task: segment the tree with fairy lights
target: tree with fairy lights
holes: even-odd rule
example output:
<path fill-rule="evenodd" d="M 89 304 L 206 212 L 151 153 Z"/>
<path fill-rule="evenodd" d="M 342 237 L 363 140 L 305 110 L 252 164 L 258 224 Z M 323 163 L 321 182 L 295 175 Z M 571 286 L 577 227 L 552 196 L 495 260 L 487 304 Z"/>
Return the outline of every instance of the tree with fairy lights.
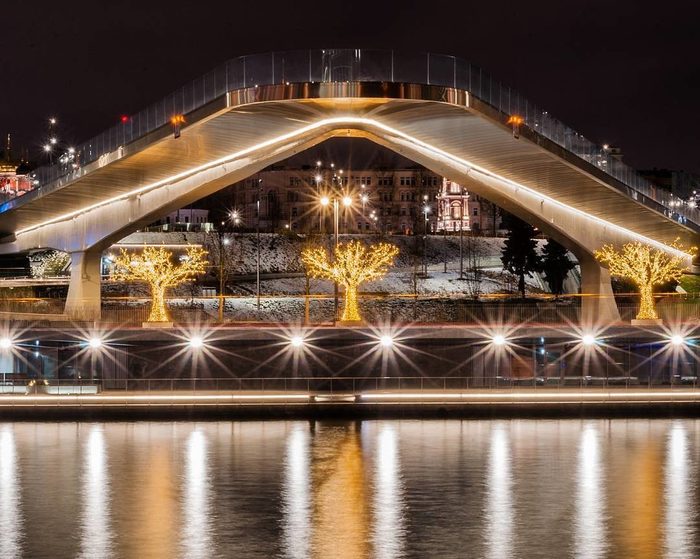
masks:
<path fill-rule="evenodd" d="M 192 245 L 188 247 L 185 255 L 181 257 L 179 262 L 174 261 L 172 252 L 167 250 L 163 247 L 147 247 L 139 254 L 130 254 L 123 248 L 114 263 L 113 279 L 121 281 L 146 282 L 150 288 L 152 299 L 152 304 L 148 322 L 165 322 L 170 319 L 166 308 L 165 299 L 166 290 L 192 280 L 205 272 L 208 263 L 205 257 L 207 253 L 202 247 Z"/>
<path fill-rule="evenodd" d="M 595 257 L 608 268 L 611 275 L 629 279 L 637 286 L 640 292 L 640 308 L 636 318 L 640 320 L 654 320 L 658 319 L 653 293 L 653 288 L 666 282 L 679 280 L 684 272 L 688 267 L 691 259 L 696 253 L 697 248 L 685 249 L 675 242 L 666 250 L 655 248 L 637 241 L 622 245 L 622 250 L 618 251 L 613 245 L 605 245 L 599 250 L 595 252 Z"/>
<path fill-rule="evenodd" d="M 325 249 L 320 247 L 308 248 L 302 251 L 302 261 L 311 277 L 330 280 L 341 284 L 345 290 L 345 298 L 341 321 L 361 321 L 357 296 L 358 288 L 362 283 L 382 278 L 388 271 L 399 251 L 397 246 L 387 243 L 380 243 L 372 245 L 367 245 L 358 241 L 336 244 L 333 260 Z"/>

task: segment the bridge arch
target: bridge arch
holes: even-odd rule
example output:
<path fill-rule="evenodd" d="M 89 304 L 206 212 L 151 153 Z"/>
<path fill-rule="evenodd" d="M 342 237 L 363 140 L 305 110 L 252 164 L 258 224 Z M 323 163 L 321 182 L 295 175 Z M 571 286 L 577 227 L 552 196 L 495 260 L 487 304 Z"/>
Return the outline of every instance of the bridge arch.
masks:
<path fill-rule="evenodd" d="M 225 104 L 212 107 L 184 129 L 176 141 L 166 131 L 149 144 L 120 147 L 85 170 L 86 191 L 69 211 L 46 211 L 40 218 L 8 216 L 17 221 L 11 241 L 0 245 L 2 253 L 49 247 L 72 253 L 72 273 L 66 312 L 80 319 L 99 315 L 99 254 L 116 241 L 175 210 L 249 176 L 274 163 L 334 136 L 365 137 L 457 182 L 541 229 L 576 255 L 582 267 L 582 291 L 592 296 L 583 298 L 584 321 L 619 319 L 607 272 L 593 259 L 593 251 L 606 242 L 620 243 L 636 239 L 668 249 L 666 244 L 678 236 L 695 241 L 695 233 L 629 195 L 604 183 L 597 169 L 553 147 L 535 134 L 516 133 L 503 116 L 471 99 L 467 91 L 408 84 L 341 84 L 333 83 L 249 88 L 227 94 Z M 71 182 L 37 200 L 37 206 L 49 204 L 71 188 Z M 94 191 L 116 179 L 126 184 L 113 196 Z M 174 163 L 191 160 L 192 164 L 178 168 Z M 217 147 L 207 154 L 208 145 Z"/>

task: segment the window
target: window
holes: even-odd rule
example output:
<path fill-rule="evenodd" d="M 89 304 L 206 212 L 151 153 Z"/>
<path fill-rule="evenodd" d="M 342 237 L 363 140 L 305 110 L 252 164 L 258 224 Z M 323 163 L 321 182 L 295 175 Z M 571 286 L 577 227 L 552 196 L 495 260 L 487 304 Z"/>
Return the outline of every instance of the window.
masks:
<path fill-rule="evenodd" d="M 473 209 L 473 216 L 478 216 L 478 209 L 479 208 L 475 207 Z"/>
<path fill-rule="evenodd" d="M 297 207 L 295 205 L 292 209 L 291 213 L 292 217 L 297 217 L 298 213 Z"/>

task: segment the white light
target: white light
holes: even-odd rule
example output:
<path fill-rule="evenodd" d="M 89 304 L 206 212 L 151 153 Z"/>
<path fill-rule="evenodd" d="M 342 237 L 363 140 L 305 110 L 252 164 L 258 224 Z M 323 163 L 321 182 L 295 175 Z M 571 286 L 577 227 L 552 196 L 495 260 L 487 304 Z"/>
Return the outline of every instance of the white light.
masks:
<path fill-rule="evenodd" d="M 12 346 L 12 340 L 8 338 L 3 338 L 1 339 L 0 340 L 0 349 L 10 349 Z"/>
<path fill-rule="evenodd" d="M 189 340 L 189 344 L 191 348 L 196 349 L 201 348 L 204 344 L 203 339 L 198 336 L 194 336 Z"/>
<path fill-rule="evenodd" d="M 328 206 L 330 202 L 329 198 L 327 196 L 323 196 L 320 200 L 320 204 L 325 207 L 326 206 Z"/>
<path fill-rule="evenodd" d="M 50 152 L 52 148 L 51 149 L 51 145 L 47 144 L 43 146 L 43 150 L 46 152 Z"/>
<path fill-rule="evenodd" d="M 54 146 L 57 142 L 57 138 L 53 137 L 50 140 L 50 144 L 54 144 Z"/>
<path fill-rule="evenodd" d="M 52 118 L 54 117 L 50 118 L 49 117 L 49 122 L 51 125 L 55 125 L 57 122 L 56 118 Z"/>
<path fill-rule="evenodd" d="M 318 183 L 320 183 L 322 179 L 321 175 L 319 174 L 318 173 L 315 177 L 315 181 Z"/>
<path fill-rule="evenodd" d="M 505 178 L 467 160 L 458 157 L 409 135 L 375 120 L 361 117 L 334 117 L 320 120 L 298 129 L 241 150 L 223 157 L 189 169 L 174 175 L 96 203 L 49 219 L 16 231 L 16 235 L 21 235 L 33 230 L 65 220 L 92 210 L 162 186 L 252 153 L 262 149 L 303 135 L 311 131 L 328 126 L 366 125 L 397 136 L 417 146 L 429 150 L 432 154 L 467 167 L 472 171 L 501 182 L 513 188 L 539 197 L 575 215 L 622 233 L 667 252 L 686 259 L 690 258 L 687 253 L 645 236 L 587 213 L 583 210 L 570 206 L 514 181 Z M 336 166 L 331 162 L 331 169 Z"/>
<path fill-rule="evenodd" d="M 493 335 L 492 342 L 493 344 L 499 346 L 504 345 L 506 342 L 506 338 L 502 335 L 498 334 L 494 336 Z"/>
<path fill-rule="evenodd" d="M 380 343 L 382 347 L 388 348 L 392 347 L 394 342 L 393 338 L 389 335 L 382 335 L 380 339 Z"/>
<path fill-rule="evenodd" d="M 361 196 L 361 200 L 364 204 L 365 203 L 368 201 L 368 196 L 364 194 Z"/>
<path fill-rule="evenodd" d="M 347 207 L 351 206 L 352 204 L 352 198 L 348 196 L 344 196 L 342 200 L 344 206 Z"/>
<path fill-rule="evenodd" d="M 586 334 L 581 337 L 581 342 L 585 345 L 589 346 L 595 344 L 596 340 L 594 336 L 590 334 Z"/>
<path fill-rule="evenodd" d="M 91 348 L 96 349 L 100 348 L 102 346 L 102 342 L 100 338 L 96 337 L 92 337 L 89 341 L 88 343 Z"/>
<path fill-rule="evenodd" d="M 685 343 L 685 339 L 683 336 L 679 335 L 675 334 L 677 335 L 672 335 L 670 339 L 671 344 L 678 346 L 682 345 Z"/>
<path fill-rule="evenodd" d="M 71 147 L 68 148 L 68 153 L 70 154 L 74 154 L 75 152 L 75 148 Z"/>
<path fill-rule="evenodd" d="M 299 336 L 294 336 L 290 339 L 290 343 L 293 347 L 298 348 L 303 346 L 304 342 L 304 341 L 303 337 Z"/>
<path fill-rule="evenodd" d="M 316 163 L 316 164 L 319 168 L 322 164 L 322 163 L 319 159 Z"/>

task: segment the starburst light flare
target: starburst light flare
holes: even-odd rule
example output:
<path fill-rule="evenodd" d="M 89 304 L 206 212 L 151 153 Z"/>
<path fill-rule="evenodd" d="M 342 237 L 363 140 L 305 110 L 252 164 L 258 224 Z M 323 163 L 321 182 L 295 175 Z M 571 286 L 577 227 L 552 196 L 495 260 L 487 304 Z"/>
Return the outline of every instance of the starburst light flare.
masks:
<path fill-rule="evenodd" d="M 207 264 L 206 256 L 207 252 L 199 246 L 192 245 L 188 247 L 185 255 L 178 264 L 173 261 L 173 253 L 162 247 L 145 247 L 141 254 L 130 254 L 123 248 L 115 261 L 112 278 L 118 281 L 141 281 L 147 283 L 151 291 L 152 304 L 148 322 L 167 322 L 169 318 L 165 303 L 166 290 L 192 280 L 205 272 Z"/>
<path fill-rule="evenodd" d="M 679 280 L 690 263 L 690 259 L 698 252 L 696 247 L 686 249 L 674 242 L 670 247 L 684 252 L 685 256 L 668 252 L 637 241 L 624 244 L 621 251 L 616 250 L 613 245 L 604 245 L 601 250 L 595 251 L 595 257 L 608 268 L 611 275 L 625 278 L 631 280 L 638 288 L 640 292 L 640 308 L 636 318 L 640 320 L 651 320 L 658 319 L 653 293 L 653 287 L 673 280 Z"/>
<path fill-rule="evenodd" d="M 356 321 L 361 321 L 357 296 L 358 287 L 365 282 L 382 278 L 388 271 L 399 251 L 397 246 L 387 243 L 368 245 L 358 241 L 351 241 L 347 243 L 341 243 L 336 246 L 334 253 L 334 259 L 330 259 L 327 251 L 322 247 L 309 248 L 302 251 L 302 260 L 311 277 L 334 281 L 342 285 L 345 290 L 345 299 L 341 320 L 349 322 Z"/>

